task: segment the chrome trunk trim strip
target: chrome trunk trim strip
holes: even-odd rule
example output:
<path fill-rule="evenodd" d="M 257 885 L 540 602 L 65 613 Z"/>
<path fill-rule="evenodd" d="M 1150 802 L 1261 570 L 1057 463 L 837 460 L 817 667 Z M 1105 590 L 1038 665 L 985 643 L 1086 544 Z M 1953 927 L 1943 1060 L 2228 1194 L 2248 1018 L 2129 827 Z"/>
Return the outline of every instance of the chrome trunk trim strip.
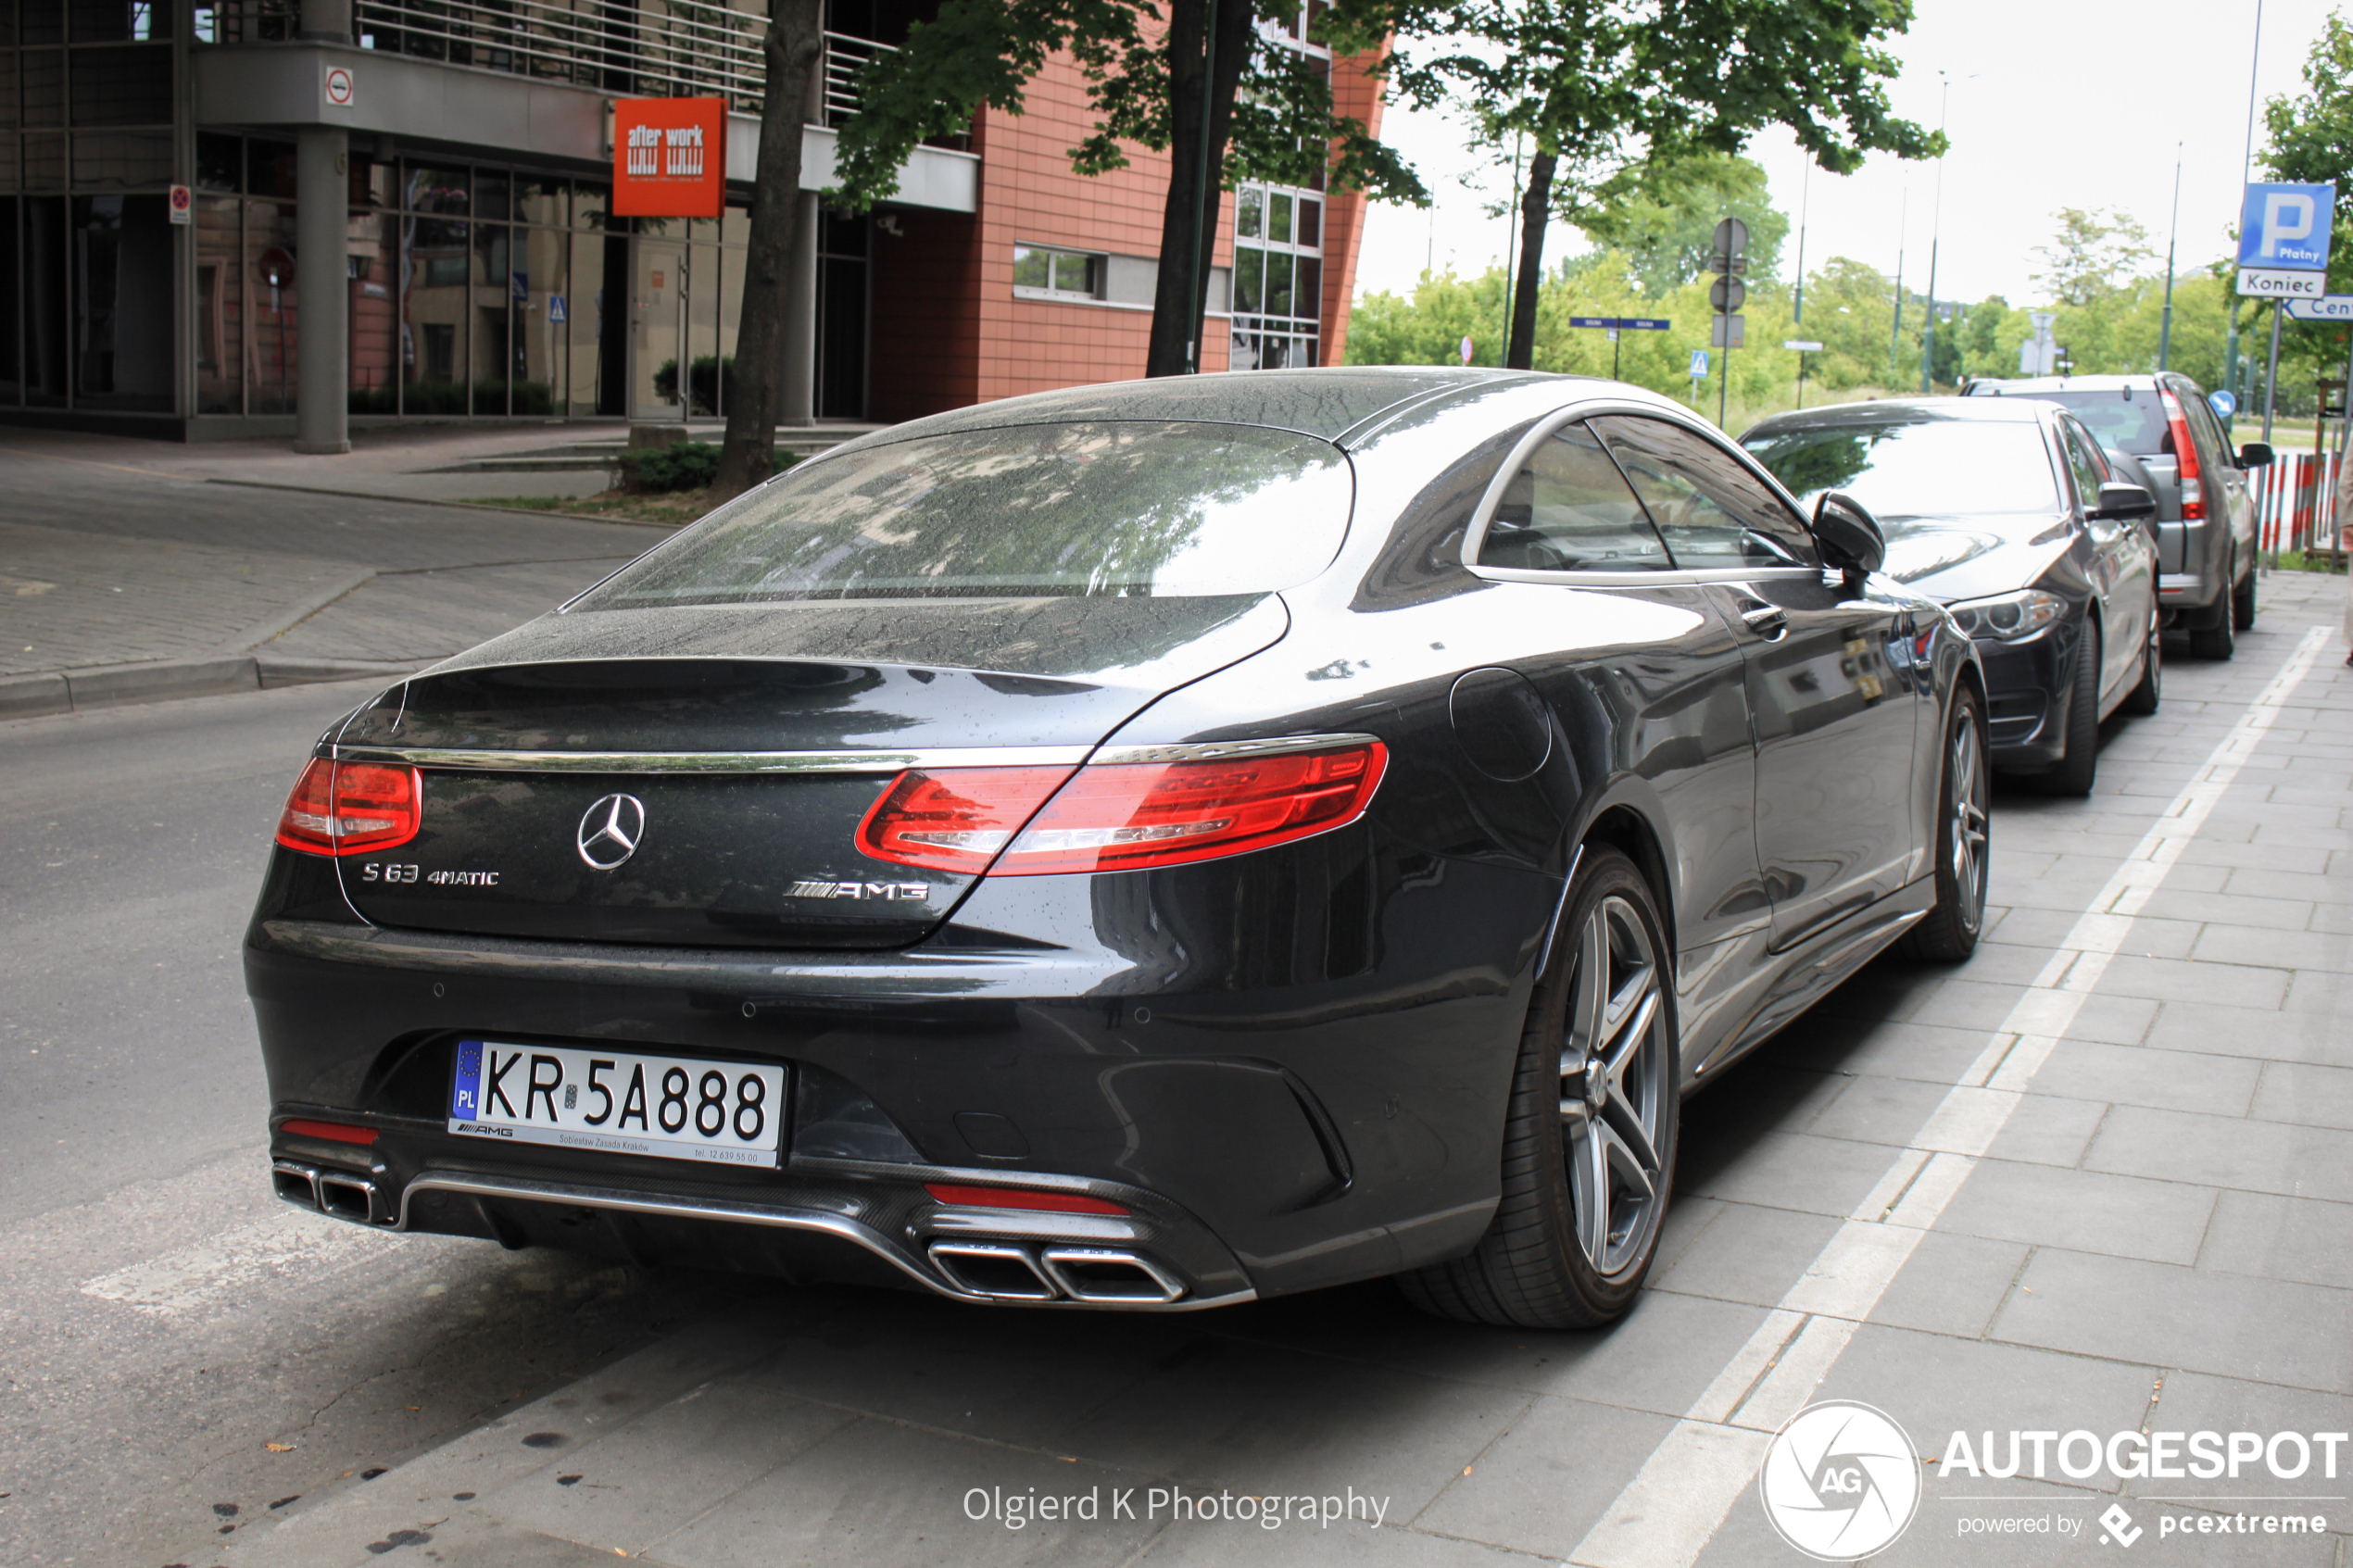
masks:
<path fill-rule="evenodd" d="M 889 773 L 910 769 L 1029 766 L 1076 766 L 1088 759 L 1088 746 L 1022 746 L 837 751 L 708 752 L 527 751 L 338 745 L 331 750 L 336 760 L 414 765 L 424 768 L 478 771 L 548 772 L 757 774 L 761 773 Z"/>

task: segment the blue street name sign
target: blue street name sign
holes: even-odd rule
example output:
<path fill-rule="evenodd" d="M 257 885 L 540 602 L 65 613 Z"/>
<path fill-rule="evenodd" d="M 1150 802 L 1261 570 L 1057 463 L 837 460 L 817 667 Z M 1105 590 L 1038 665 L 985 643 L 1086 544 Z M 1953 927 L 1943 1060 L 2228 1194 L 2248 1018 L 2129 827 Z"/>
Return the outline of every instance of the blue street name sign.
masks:
<path fill-rule="evenodd" d="M 2327 267 L 2334 194 L 2334 183 L 2249 183 L 2245 187 L 2238 260 L 2241 267 L 2262 270 L 2322 270 Z"/>
<path fill-rule="evenodd" d="M 1590 317 L 1577 317 L 1569 319 L 1571 328 L 1598 329 L 1667 331 L 1673 325 L 1669 320 Z"/>

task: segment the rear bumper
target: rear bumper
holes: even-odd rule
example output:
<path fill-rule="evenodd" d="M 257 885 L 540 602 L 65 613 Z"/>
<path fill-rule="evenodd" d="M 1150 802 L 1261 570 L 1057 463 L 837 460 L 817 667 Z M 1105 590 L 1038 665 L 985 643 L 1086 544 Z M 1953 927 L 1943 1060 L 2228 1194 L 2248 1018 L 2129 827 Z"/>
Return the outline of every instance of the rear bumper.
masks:
<path fill-rule="evenodd" d="M 483 1237 L 514 1248 L 540 1244 L 649 1265 L 687 1264 L 813 1279 L 911 1286 L 976 1303 L 1190 1311 L 1254 1298 L 1234 1257 L 1200 1225 L 1149 1194 L 1107 1184 L 1057 1184 L 1127 1206 L 1128 1215 L 1041 1213 L 938 1205 L 923 1187 L 923 1181 L 1003 1185 L 1003 1172 L 920 1167 L 878 1171 L 838 1161 L 830 1169 L 802 1169 L 756 1199 L 718 1196 L 696 1184 L 640 1176 L 620 1184 L 435 1164 L 430 1140 L 395 1135 L 362 1151 L 281 1134 L 271 1169 L 281 1198 L 371 1228 Z"/>
<path fill-rule="evenodd" d="M 1042 1300 L 1092 1305 L 1057 1284 L 1050 1248 L 1131 1251 L 1177 1282 L 1174 1298 L 1116 1303 L 1178 1308 L 1317 1287 L 1460 1255 L 1483 1233 L 1498 1193 L 1503 1123 L 1536 944 L 1558 886 L 1534 872 L 1451 859 L 1409 880 L 1386 872 L 1343 832 L 1253 856 L 1156 872 L 986 882 L 936 939 L 905 951 L 827 954 L 615 947 L 391 930 L 331 919 L 257 918 L 244 955 L 273 1100 L 273 1158 L 374 1185 L 377 1197 L 328 1210 L 377 1224 L 806 1277 L 856 1278 L 988 1300 L 940 1245 L 1013 1248 L 999 1262 L 1046 1280 Z M 795 1149 L 775 1168 L 753 1170 L 482 1139 L 447 1131 L 450 1066 L 459 1038 L 629 1048 L 786 1065 L 795 1085 L 849 1085 L 905 1135 L 905 1159 L 848 1160 Z M 1128 1208 L 1128 1219 L 963 1209 L 932 1201 L 926 1180 L 1076 1191 Z M 360 1123 L 377 1134 L 367 1147 L 286 1135 L 286 1118 Z"/>

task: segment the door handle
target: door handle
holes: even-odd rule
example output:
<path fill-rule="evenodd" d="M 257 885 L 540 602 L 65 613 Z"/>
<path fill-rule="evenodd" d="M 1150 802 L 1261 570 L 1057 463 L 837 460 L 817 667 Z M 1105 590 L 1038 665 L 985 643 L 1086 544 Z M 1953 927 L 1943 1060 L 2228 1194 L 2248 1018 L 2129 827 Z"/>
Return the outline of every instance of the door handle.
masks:
<path fill-rule="evenodd" d="M 1786 611 L 1780 606 L 1761 605 L 1741 611 L 1741 621 L 1752 631 L 1765 640 L 1777 642 L 1788 630 Z"/>

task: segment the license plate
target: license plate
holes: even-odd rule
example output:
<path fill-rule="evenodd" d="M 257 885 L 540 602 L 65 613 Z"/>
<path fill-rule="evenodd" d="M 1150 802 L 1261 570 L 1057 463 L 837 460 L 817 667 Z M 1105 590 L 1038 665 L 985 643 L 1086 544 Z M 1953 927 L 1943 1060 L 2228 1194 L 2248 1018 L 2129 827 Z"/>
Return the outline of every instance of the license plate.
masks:
<path fill-rule="evenodd" d="M 786 1071 L 782 1067 L 465 1039 L 459 1046 L 450 1096 L 448 1131 L 454 1134 L 549 1146 L 740 1165 L 774 1166 L 779 1163 L 780 1128 L 786 1103 Z"/>

